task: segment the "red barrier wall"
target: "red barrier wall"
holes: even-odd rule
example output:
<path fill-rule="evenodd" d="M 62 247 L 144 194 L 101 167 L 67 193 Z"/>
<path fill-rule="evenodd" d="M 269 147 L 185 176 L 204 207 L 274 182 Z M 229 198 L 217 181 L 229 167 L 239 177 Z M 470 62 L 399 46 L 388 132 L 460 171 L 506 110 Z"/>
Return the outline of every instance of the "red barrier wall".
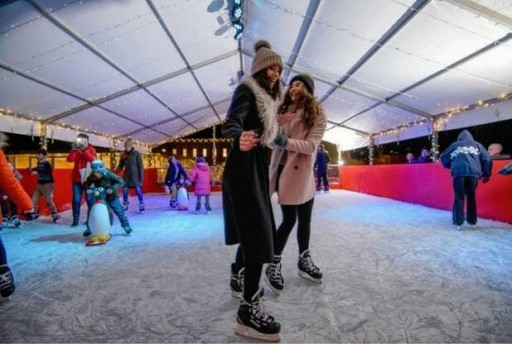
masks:
<path fill-rule="evenodd" d="M 429 164 L 395 165 L 355 166 L 340 166 L 339 171 L 340 182 L 343 189 L 379 196 L 441 209 L 451 210 L 453 201 L 453 191 L 451 175 L 449 170 L 442 167 L 441 163 L 433 163 Z M 490 180 L 487 184 L 479 183 L 477 190 L 477 207 L 478 217 L 512 223 L 512 176 L 503 176 L 496 173 L 512 160 L 498 160 L 493 162 L 493 172 Z"/>
<path fill-rule="evenodd" d="M 72 194 L 71 183 L 71 169 L 55 169 L 53 172 L 55 183 L 54 200 L 59 212 L 71 209 Z M 146 193 L 156 193 L 164 191 L 162 185 L 157 183 L 157 169 L 153 168 L 145 169 L 143 191 Z M 37 183 L 37 176 L 30 174 L 27 169 L 18 170 L 24 177 L 21 183 L 28 195 L 31 197 Z M 39 204 L 40 213 L 45 214 L 49 214 L 49 210 L 46 205 L 44 197 L 41 197 Z M 135 195 L 134 190 L 130 190 L 130 195 Z"/>

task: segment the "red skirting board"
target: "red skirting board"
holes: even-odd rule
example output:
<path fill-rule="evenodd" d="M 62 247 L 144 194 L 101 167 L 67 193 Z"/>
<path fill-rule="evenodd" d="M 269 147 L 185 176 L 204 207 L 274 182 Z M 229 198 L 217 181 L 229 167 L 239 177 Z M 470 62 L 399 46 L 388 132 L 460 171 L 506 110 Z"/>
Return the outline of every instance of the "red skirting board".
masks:
<path fill-rule="evenodd" d="M 453 194 L 452 180 L 449 169 L 444 169 L 440 163 L 429 163 L 431 164 L 356 166 L 339 166 L 339 173 L 340 182 L 342 189 L 379 196 L 441 209 L 452 210 Z M 479 183 L 477 190 L 477 209 L 479 217 L 489 219 L 512 223 L 512 176 L 502 176 L 497 173 L 502 167 L 511 162 L 511 160 L 495 160 L 493 164 L 493 170 L 491 178 L 487 184 Z"/>

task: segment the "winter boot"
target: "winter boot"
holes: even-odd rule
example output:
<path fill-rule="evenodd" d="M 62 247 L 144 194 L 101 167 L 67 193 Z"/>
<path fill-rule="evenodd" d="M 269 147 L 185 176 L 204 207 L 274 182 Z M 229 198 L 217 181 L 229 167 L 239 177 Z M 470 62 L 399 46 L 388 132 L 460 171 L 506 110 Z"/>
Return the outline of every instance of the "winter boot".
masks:
<path fill-rule="evenodd" d="M 77 227 L 79 224 L 79 217 L 77 216 L 73 216 L 73 221 L 71 225 L 71 227 Z"/>
<path fill-rule="evenodd" d="M 61 218 L 61 216 L 57 213 L 52 213 L 52 219 L 54 223 L 58 222 Z"/>
<path fill-rule="evenodd" d="M 126 211 L 127 211 L 129 206 L 129 202 L 127 201 L 123 201 L 123 210 Z"/>
<path fill-rule="evenodd" d="M 15 290 L 13 276 L 10 269 L 7 265 L 1 265 L 0 268 L 0 295 L 3 297 L 9 297 Z"/>
<path fill-rule="evenodd" d="M 19 228 L 21 224 L 21 223 L 18 216 L 17 215 L 13 215 L 12 217 L 11 215 L 9 222 L 10 220 L 10 225 L 15 228 Z"/>
<path fill-rule="evenodd" d="M 323 275 L 319 268 L 315 265 L 310 255 L 309 249 L 301 253 L 299 257 L 298 265 L 299 273 L 298 271 L 299 276 L 314 282 L 318 283 L 322 283 L 322 279 Z"/>
<path fill-rule="evenodd" d="M 127 235 L 128 235 L 133 231 L 129 225 L 125 227 L 123 227 L 123 228 Z"/>
<path fill-rule="evenodd" d="M 0 230 L 4 229 L 2 228 L 7 228 L 9 224 L 9 222 L 7 218 L 3 218 L 2 220 L 2 224 L 0 226 Z"/>
<path fill-rule="evenodd" d="M 145 211 L 145 207 L 144 202 L 139 202 L 139 212 L 142 213 Z"/>
<path fill-rule="evenodd" d="M 280 294 L 284 287 L 284 280 L 281 273 L 281 256 L 274 256 L 272 263 L 268 264 L 265 273 L 265 281 L 270 288 L 276 295 L 280 295 Z"/>
<path fill-rule="evenodd" d="M 199 213 L 201 208 L 201 202 L 197 201 L 199 202 L 196 202 L 196 209 L 195 207 L 196 213 Z"/>
<path fill-rule="evenodd" d="M 242 299 L 237 313 L 237 325 L 234 331 L 237 335 L 248 338 L 268 342 L 280 342 L 280 323 L 276 322 L 273 316 L 264 312 L 263 303 L 261 296 L 261 290 L 258 290 L 249 301 Z"/>
<path fill-rule="evenodd" d="M 205 203 L 205 208 L 207 213 L 209 214 L 212 210 L 209 203 Z"/>
<path fill-rule="evenodd" d="M 176 208 L 177 206 L 177 201 L 173 200 L 170 200 L 170 202 L 169 206 L 172 208 Z"/>
<path fill-rule="evenodd" d="M 240 270 L 236 271 L 236 267 L 234 263 L 231 266 L 231 275 L 230 284 L 231 292 L 231 296 L 236 298 L 240 298 L 242 297 L 244 278 L 244 272 L 245 268 L 241 268 Z"/>
<path fill-rule="evenodd" d="M 91 235 L 91 231 L 90 228 L 88 228 L 83 232 L 83 236 L 85 237 L 89 237 Z"/>

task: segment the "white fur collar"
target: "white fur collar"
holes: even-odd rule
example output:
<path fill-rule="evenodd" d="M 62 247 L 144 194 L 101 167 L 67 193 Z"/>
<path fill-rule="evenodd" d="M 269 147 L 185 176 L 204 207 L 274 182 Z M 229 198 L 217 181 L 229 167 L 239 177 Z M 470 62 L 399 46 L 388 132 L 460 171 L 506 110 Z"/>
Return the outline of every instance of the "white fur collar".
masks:
<path fill-rule="evenodd" d="M 274 101 L 256 81 L 253 77 L 247 77 L 242 80 L 242 83 L 249 87 L 253 92 L 255 96 L 258 111 L 258 115 L 264 126 L 262 134 L 260 138 L 260 144 L 266 146 L 270 145 L 276 137 L 278 132 L 278 127 L 276 113 L 276 109 Z"/>

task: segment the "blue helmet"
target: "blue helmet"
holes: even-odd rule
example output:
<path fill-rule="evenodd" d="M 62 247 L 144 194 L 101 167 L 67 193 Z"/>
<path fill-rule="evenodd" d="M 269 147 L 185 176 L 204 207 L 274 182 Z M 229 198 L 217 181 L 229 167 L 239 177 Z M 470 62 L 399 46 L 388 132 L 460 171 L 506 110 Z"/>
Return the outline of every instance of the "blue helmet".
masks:
<path fill-rule="evenodd" d="M 96 171 L 104 175 L 106 174 L 107 170 L 102 160 L 94 160 L 91 164 L 91 169 L 93 172 Z"/>

